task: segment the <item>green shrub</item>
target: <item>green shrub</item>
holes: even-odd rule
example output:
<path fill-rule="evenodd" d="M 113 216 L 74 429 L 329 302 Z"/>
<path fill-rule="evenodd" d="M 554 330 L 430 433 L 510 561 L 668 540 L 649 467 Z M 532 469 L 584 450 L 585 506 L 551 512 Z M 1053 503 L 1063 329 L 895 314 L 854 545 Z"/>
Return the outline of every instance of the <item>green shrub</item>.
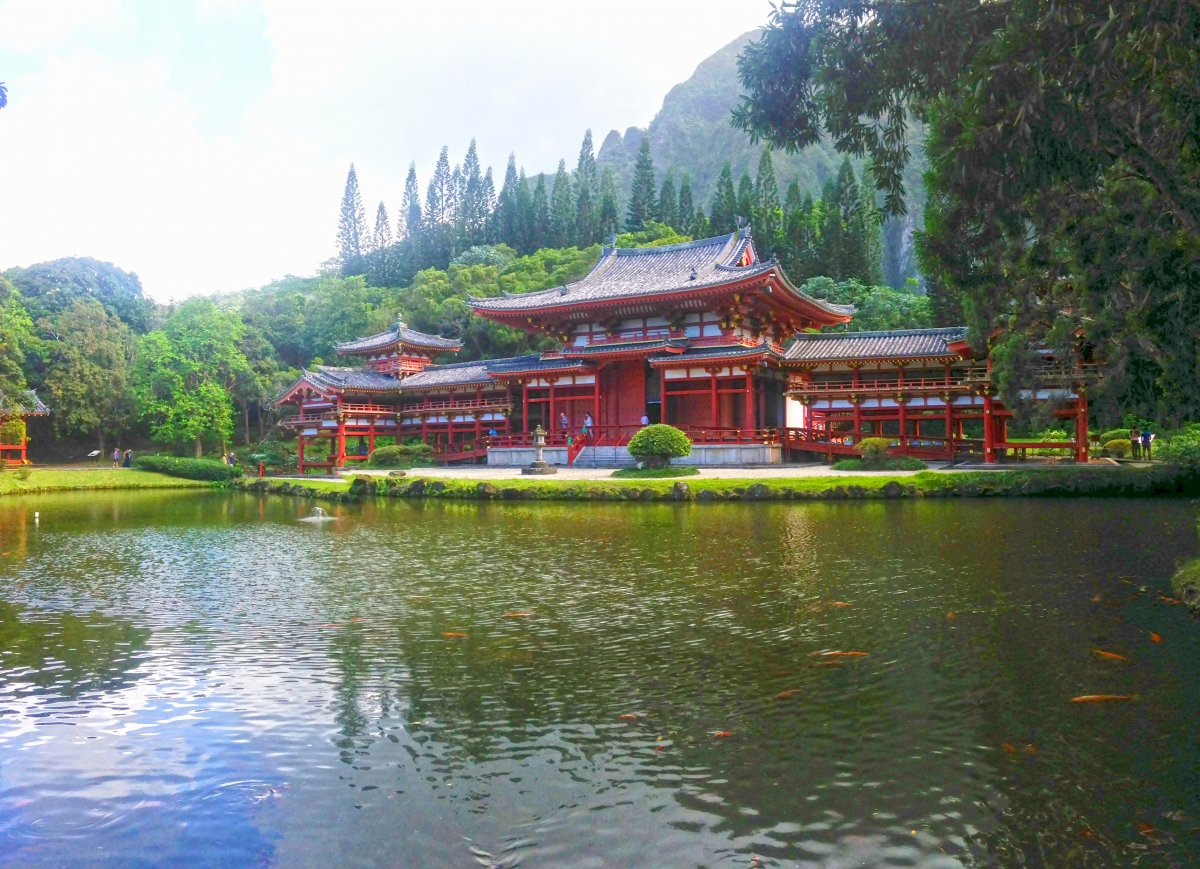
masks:
<path fill-rule="evenodd" d="M 865 467 L 876 467 L 882 464 L 888 457 L 888 453 L 893 443 L 892 439 L 879 437 L 868 437 L 859 442 L 857 449 Z"/>
<path fill-rule="evenodd" d="M 1103 444 L 1103 449 L 1108 455 L 1118 458 L 1123 458 L 1130 454 L 1132 448 L 1130 439 L 1127 437 L 1113 439 Z"/>
<path fill-rule="evenodd" d="M 376 447 L 367 463 L 373 467 L 390 468 L 410 466 L 417 462 L 427 460 L 432 453 L 432 446 L 419 441 L 414 443 Z"/>
<path fill-rule="evenodd" d="M 627 446 L 629 453 L 636 458 L 643 460 L 652 466 L 662 466 L 668 464 L 670 459 L 691 455 L 692 442 L 685 433 L 675 427 L 664 424 L 653 424 L 642 429 L 632 437 Z"/>
<path fill-rule="evenodd" d="M 225 481 L 242 476 L 242 470 L 213 460 L 148 455 L 136 457 L 134 464 L 141 469 L 189 479 L 217 481 Z"/>
<path fill-rule="evenodd" d="M 1194 472 L 1200 472 L 1200 432 L 1188 431 L 1177 435 L 1170 440 L 1156 445 L 1156 454 L 1159 459 L 1170 465 Z"/>
<path fill-rule="evenodd" d="M 27 432 L 25 421 L 19 417 L 14 417 L 0 423 L 0 444 L 15 445 L 19 445 L 25 442 Z"/>
<path fill-rule="evenodd" d="M 1104 432 L 1099 436 L 1098 441 L 1101 445 L 1107 444 L 1111 441 L 1124 439 L 1129 441 L 1131 433 L 1129 429 L 1117 429 Z"/>

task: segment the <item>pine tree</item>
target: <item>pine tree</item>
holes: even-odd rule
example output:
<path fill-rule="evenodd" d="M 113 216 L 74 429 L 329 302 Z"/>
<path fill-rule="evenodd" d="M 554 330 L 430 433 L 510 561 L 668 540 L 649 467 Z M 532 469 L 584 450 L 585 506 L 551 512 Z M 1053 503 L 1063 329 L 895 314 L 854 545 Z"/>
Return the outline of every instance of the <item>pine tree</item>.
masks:
<path fill-rule="evenodd" d="M 459 180 L 458 224 L 461 235 L 461 246 L 465 248 L 477 245 L 484 241 L 484 229 L 488 212 L 484 202 L 485 197 L 483 176 L 477 152 L 476 140 L 472 138 L 465 156 Z"/>
<path fill-rule="evenodd" d="M 550 244 L 550 211 L 544 174 L 539 174 L 532 196 L 532 216 L 529 245 L 531 250 L 535 251 Z"/>
<path fill-rule="evenodd" d="M 695 209 L 690 179 L 690 175 L 685 172 L 682 178 L 679 191 L 679 201 L 678 212 L 679 228 L 686 232 L 691 228 L 695 219 Z"/>
<path fill-rule="evenodd" d="M 619 205 L 614 172 L 610 166 L 606 166 L 601 175 L 599 208 L 597 229 L 602 239 L 607 242 L 619 231 Z"/>
<path fill-rule="evenodd" d="M 679 218 L 678 201 L 672 173 L 669 169 L 658 194 L 657 211 L 655 218 L 658 222 L 679 230 L 683 227 Z"/>
<path fill-rule="evenodd" d="M 505 242 L 522 254 L 530 254 L 534 249 L 534 218 L 532 197 L 526 173 L 522 170 L 517 181 L 515 202 L 516 208 L 516 231 L 512 239 Z"/>
<path fill-rule="evenodd" d="M 422 221 L 422 208 L 417 177 L 415 167 L 415 162 L 410 164 L 406 179 L 400 212 L 397 221 L 397 237 L 402 240 L 415 238 L 420 232 Z"/>
<path fill-rule="evenodd" d="M 491 214 L 495 211 L 496 195 L 492 170 L 490 166 L 484 172 L 478 200 L 478 230 L 480 239 L 485 243 L 491 241 L 488 237 L 488 230 Z"/>
<path fill-rule="evenodd" d="M 735 220 L 738 206 L 736 193 L 733 185 L 731 167 L 727 161 L 723 166 L 717 182 L 717 186 L 710 208 L 710 222 L 712 230 L 719 233 L 727 233 L 732 231 L 736 228 Z"/>
<path fill-rule="evenodd" d="M 519 179 L 514 154 L 510 153 L 506 168 L 504 180 L 493 217 L 495 239 L 519 249 L 517 241 L 519 237 L 518 222 L 517 187 Z"/>
<path fill-rule="evenodd" d="M 597 218 L 599 191 L 599 176 L 594 154 L 592 131 L 588 129 L 581 144 L 578 162 L 574 178 L 575 198 L 574 241 L 579 247 L 593 243 L 597 237 Z"/>
<path fill-rule="evenodd" d="M 453 198 L 452 181 L 451 172 L 448 160 L 448 147 L 443 145 L 426 193 L 426 222 L 431 226 L 437 226 L 449 222 Z"/>
<path fill-rule="evenodd" d="M 341 208 L 337 240 L 339 261 L 343 275 L 362 274 L 364 267 L 364 255 L 367 242 L 367 232 L 365 212 L 359 188 L 355 167 L 351 164 L 346 183 Z"/>
<path fill-rule="evenodd" d="M 657 210 L 655 201 L 656 188 L 648 134 L 642 138 L 636 159 L 626 218 L 626 227 L 628 231 L 634 232 L 642 229 L 647 220 L 651 219 Z"/>
<path fill-rule="evenodd" d="M 550 233 L 551 245 L 556 248 L 571 246 L 574 236 L 575 206 L 569 177 L 566 171 L 565 160 L 560 160 L 551 191 L 550 214 Z"/>
<path fill-rule="evenodd" d="M 754 185 L 747 169 L 742 175 L 739 180 L 736 197 L 736 215 L 741 218 L 744 224 L 751 222 L 755 210 L 754 191 Z"/>
<path fill-rule="evenodd" d="M 377 211 L 374 232 L 371 239 L 370 252 L 382 251 L 392 244 L 392 236 L 389 218 L 384 203 L 380 201 Z"/>
<path fill-rule="evenodd" d="M 775 255 L 780 246 L 782 231 L 782 216 L 778 186 L 774 171 L 770 148 L 764 148 L 758 166 L 754 190 L 754 206 L 751 221 L 759 255 L 765 259 Z"/>

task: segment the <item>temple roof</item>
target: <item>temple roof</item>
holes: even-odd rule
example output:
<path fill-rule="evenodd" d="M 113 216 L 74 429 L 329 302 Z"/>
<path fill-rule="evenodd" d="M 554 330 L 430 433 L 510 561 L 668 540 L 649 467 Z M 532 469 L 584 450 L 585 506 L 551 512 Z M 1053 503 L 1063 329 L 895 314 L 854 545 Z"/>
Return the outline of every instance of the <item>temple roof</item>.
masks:
<path fill-rule="evenodd" d="M 944 328 L 828 334 L 802 334 L 787 348 L 784 358 L 790 361 L 838 361 L 847 360 L 945 357 L 959 355 L 949 347 L 949 343 L 964 340 L 967 327 L 949 327 Z"/>
<path fill-rule="evenodd" d="M 408 328 L 403 320 L 399 320 L 395 325 L 385 332 L 336 345 L 336 349 L 339 354 L 362 355 L 386 351 L 397 345 L 405 345 L 437 352 L 455 352 L 461 349 L 461 341 L 427 334 Z"/>
<path fill-rule="evenodd" d="M 399 392 L 400 381 L 393 376 L 377 373 L 370 370 L 359 368 L 336 367 L 320 365 L 314 370 L 305 370 L 302 374 L 302 379 L 306 379 L 323 391 L 348 392 L 366 391 L 373 392 Z"/>
<path fill-rule="evenodd" d="M 420 372 L 405 378 L 401 383 L 402 391 L 465 385 L 490 384 L 493 380 L 488 376 L 489 366 L 513 361 L 511 358 L 501 360 L 473 361 L 440 365 L 430 365 Z M 516 359 L 525 357 L 513 357 Z"/>
<path fill-rule="evenodd" d="M 23 390 L 13 394 L 11 398 L 0 390 L 0 416 L 24 416 L 45 415 L 50 412 L 49 406 L 45 405 L 34 390 Z"/>
<path fill-rule="evenodd" d="M 669 348 L 685 348 L 688 343 L 687 339 L 657 337 L 653 338 L 606 342 L 596 344 L 564 347 L 560 354 L 564 357 L 573 358 L 599 356 L 641 351 L 643 352 Z"/>
<path fill-rule="evenodd" d="M 599 261 L 583 279 L 560 287 L 536 292 L 469 299 L 471 304 L 479 313 L 520 313 L 682 292 L 719 286 L 780 271 L 775 261 L 758 262 L 749 233 L 742 230 L 728 235 L 665 246 L 625 249 L 605 247 Z M 827 314 L 842 320 L 853 313 L 853 307 L 836 305 L 808 297 L 787 283 L 788 288 Z"/>

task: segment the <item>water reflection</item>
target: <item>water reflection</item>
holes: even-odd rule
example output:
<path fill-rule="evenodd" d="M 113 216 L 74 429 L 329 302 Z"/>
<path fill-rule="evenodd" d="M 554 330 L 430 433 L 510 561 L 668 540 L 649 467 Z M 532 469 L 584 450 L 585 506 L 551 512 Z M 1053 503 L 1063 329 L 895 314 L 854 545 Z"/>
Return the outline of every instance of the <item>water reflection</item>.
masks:
<path fill-rule="evenodd" d="M 230 863 L 335 864 L 468 865 L 474 858 L 545 865 L 747 865 L 752 853 L 786 864 L 1041 864 L 1188 863 L 1200 805 L 1191 777 L 1198 759 L 1189 726 L 1200 712 L 1200 690 L 1183 674 L 1200 647 L 1190 621 L 1138 587 L 1165 582 L 1179 558 L 1195 553 L 1192 507 L 1180 502 L 1059 502 L 638 506 L 437 503 L 338 504 L 321 534 L 299 523 L 310 502 L 189 494 L 183 498 L 109 496 L 84 505 L 40 502 L 44 520 L 21 558 L 0 561 L 0 580 L 21 623 L 75 619 L 106 640 L 60 630 L 31 640 L 43 657 L 5 666 L 3 676 L 46 670 L 37 696 L 5 697 L 0 739 L 8 761 L 0 794 L 0 844 L 20 862 L 78 861 L 78 841 L 151 862 L 195 852 Z M 126 649 L 115 624 L 139 633 L 122 678 L 100 660 L 73 695 L 52 669 L 68 653 L 91 663 L 90 648 Z M 1090 692 L 1139 693 L 1143 700 L 1122 708 L 1079 708 L 1066 699 Z M 0 528 L 33 504 L 0 503 Z M 1088 653 L 1093 645 L 1127 654 L 1121 664 Z"/>

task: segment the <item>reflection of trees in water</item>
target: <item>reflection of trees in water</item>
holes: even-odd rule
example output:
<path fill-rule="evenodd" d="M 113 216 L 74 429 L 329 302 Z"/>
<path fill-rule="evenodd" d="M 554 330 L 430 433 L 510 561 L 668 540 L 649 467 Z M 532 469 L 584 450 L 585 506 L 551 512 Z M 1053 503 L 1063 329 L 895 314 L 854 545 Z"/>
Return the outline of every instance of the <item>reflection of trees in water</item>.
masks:
<path fill-rule="evenodd" d="M 9 687 L 29 683 L 73 697 L 87 691 L 121 689 L 132 683 L 129 673 L 137 666 L 139 654 L 146 648 L 151 632 L 147 629 L 135 627 L 131 622 L 95 612 L 85 614 L 42 612 L 0 602 L 0 679 Z"/>

